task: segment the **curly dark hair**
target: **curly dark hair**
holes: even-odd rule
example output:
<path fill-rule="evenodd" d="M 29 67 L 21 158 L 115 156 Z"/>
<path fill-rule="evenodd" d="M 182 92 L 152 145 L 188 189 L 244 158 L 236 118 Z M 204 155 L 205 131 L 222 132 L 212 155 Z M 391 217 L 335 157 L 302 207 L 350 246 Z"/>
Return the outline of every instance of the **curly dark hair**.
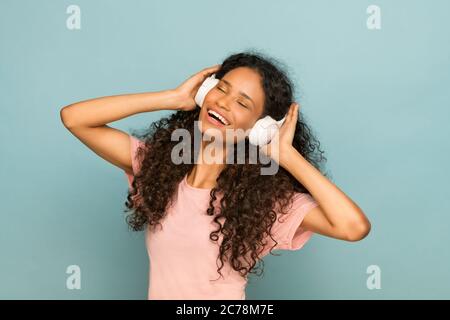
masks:
<path fill-rule="evenodd" d="M 265 238 L 269 236 L 275 243 L 270 249 L 270 254 L 277 243 L 271 234 L 271 228 L 277 218 L 277 214 L 285 214 L 286 207 L 292 203 L 292 198 L 295 192 L 309 193 L 307 189 L 293 177 L 290 173 L 280 166 L 278 172 L 272 175 L 260 175 L 261 169 L 264 165 L 259 162 L 250 164 L 246 161 L 242 164 L 227 164 L 216 180 L 216 187 L 211 189 L 209 204 L 206 214 L 212 216 L 217 227 L 209 236 L 212 241 L 218 242 L 220 231 L 224 237 L 219 248 L 218 260 L 221 264 L 217 271 L 222 276 L 221 270 L 228 259 L 233 269 L 246 278 L 249 273 L 256 273 L 260 262 L 264 263 L 259 257 L 267 243 Z M 137 133 L 132 134 L 145 142 L 145 148 L 139 148 L 137 152 L 138 157 L 142 157 L 141 169 L 136 174 L 131 188 L 128 192 L 125 212 L 132 211 L 125 218 L 132 231 L 142 231 L 146 226 L 154 228 L 165 215 L 166 209 L 175 199 L 178 185 L 195 165 L 193 157 L 190 164 L 174 164 L 171 160 L 171 149 L 180 142 L 170 140 L 173 130 L 182 128 L 188 130 L 194 137 L 194 121 L 198 120 L 200 108 L 190 111 L 178 111 L 151 124 L 143 134 Z M 247 67 L 258 72 L 261 77 L 261 83 L 265 96 L 263 115 L 269 115 L 278 121 L 286 114 L 294 98 L 294 87 L 279 62 L 260 53 L 247 51 L 230 55 L 224 60 L 215 78 L 221 79 L 227 72 L 239 67 Z M 301 114 L 297 120 L 293 145 L 298 152 L 317 169 L 324 174 L 321 164 L 327 160 L 319 144 Z M 219 194 L 224 195 L 220 201 L 220 213 L 215 213 L 215 202 Z M 248 137 L 245 141 L 246 151 L 248 148 Z M 280 211 L 274 210 L 277 203 Z M 137 194 L 141 200 L 136 202 Z"/>

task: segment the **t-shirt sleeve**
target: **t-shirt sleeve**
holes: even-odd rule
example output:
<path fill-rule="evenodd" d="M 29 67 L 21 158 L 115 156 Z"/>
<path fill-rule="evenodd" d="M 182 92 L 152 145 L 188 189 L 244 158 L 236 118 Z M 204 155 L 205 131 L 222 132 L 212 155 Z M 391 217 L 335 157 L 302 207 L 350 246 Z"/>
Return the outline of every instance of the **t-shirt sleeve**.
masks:
<path fill-rule="evenodd" d="M 131 135 L 129 135 L 130 141 L 130 150 L 132 165 L 133 174 L 127 173 L 129 172 L 124 171 L 128 181 L 128 185 L 131 190 L 132 186 L 132 183 L 134 179 L 134 175 L 138 172 L 141 166 L 141 163 L 142 159 L 138 157 L 137 152 L 139 147 L 144 147 L 145 145 L 144 141 L 141 140 Z"/>
<path fill-rule="evenodd" d="M 272 239 L 273 238 L 279 243 L 272 250 L 300 250 L 312 236 L 314 232 L 304 229 L 301 225 L 305 217 L 311 210 L 319 205 L 309 193 L 296 193 L 294 196 L 292 206 L 288 206 L 285 210 L 286 214 L 282 214 L 278 213 L 278 217 L 271 229 L 272 238 L 268 237 L 268 243 L 264 250 L 263 255 L 268 253 L 270 249 L 275 243 Z"/>

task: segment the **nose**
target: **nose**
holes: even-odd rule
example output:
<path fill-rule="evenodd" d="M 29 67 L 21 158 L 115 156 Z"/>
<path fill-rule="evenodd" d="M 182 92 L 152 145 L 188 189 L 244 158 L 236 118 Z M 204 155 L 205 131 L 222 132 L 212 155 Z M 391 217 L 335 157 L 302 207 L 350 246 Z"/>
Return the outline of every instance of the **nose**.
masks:
<path fill-rule="evenodd" d="M 231 102 L 231 101 L 228 100 L 227 97 L 224 96 L 220 98 L 216 101 L 217 106 L 224 110 L 229 111 L 229 106 Z"/>

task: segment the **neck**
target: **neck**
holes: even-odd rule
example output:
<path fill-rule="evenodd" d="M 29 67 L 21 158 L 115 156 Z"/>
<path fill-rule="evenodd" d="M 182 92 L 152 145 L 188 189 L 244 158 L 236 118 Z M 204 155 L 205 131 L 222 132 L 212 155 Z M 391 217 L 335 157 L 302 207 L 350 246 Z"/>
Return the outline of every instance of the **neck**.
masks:
<path fill-rule="evenodd" d="M 188 173 L 187 179 L 189 184 L 194 187 L 201 188 L 214 188 L 216 185 L 216 181 L 218 177 L 227 164 L 225 162 L 226 158 L 226 148 L 224 148 L 223 157 L 222 161 L 211 161 L 211 159 L 219 159 L 220 154 L 214 154 L 214 149 L 208 150 L 210 151 L 204 149 L 212 142 L 204 141 L 202 140 L 200 148 L 199 157 L 197 158 L 197 162 L 194 166 L 191 172 Z"/>

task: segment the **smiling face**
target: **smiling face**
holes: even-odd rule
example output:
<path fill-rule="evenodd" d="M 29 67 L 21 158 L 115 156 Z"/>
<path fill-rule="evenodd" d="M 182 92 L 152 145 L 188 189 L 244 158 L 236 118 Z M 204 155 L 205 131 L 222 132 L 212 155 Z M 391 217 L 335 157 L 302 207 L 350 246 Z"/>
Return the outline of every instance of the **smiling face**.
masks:
<path fill-rule="evenodd" d="M 201 132 L 203 133 L 207 130 L 213 128 L 220 131 L 226 139 L 225 130 L 232 130 L 241 129 L 245 131 L 253 127 L 256 121 L 262 116 L 265 96 L 261 83 L 261 76 L 255 71 L 246 67 L 238 67 L 226 73 L 214 88 L 210 90 L 205 97 L 202 109 L 199 115 L 199 120 L 202 124 Z M 234 138 L 234 142 L 243 138 L 241 135 L 240 138 Z"/>

